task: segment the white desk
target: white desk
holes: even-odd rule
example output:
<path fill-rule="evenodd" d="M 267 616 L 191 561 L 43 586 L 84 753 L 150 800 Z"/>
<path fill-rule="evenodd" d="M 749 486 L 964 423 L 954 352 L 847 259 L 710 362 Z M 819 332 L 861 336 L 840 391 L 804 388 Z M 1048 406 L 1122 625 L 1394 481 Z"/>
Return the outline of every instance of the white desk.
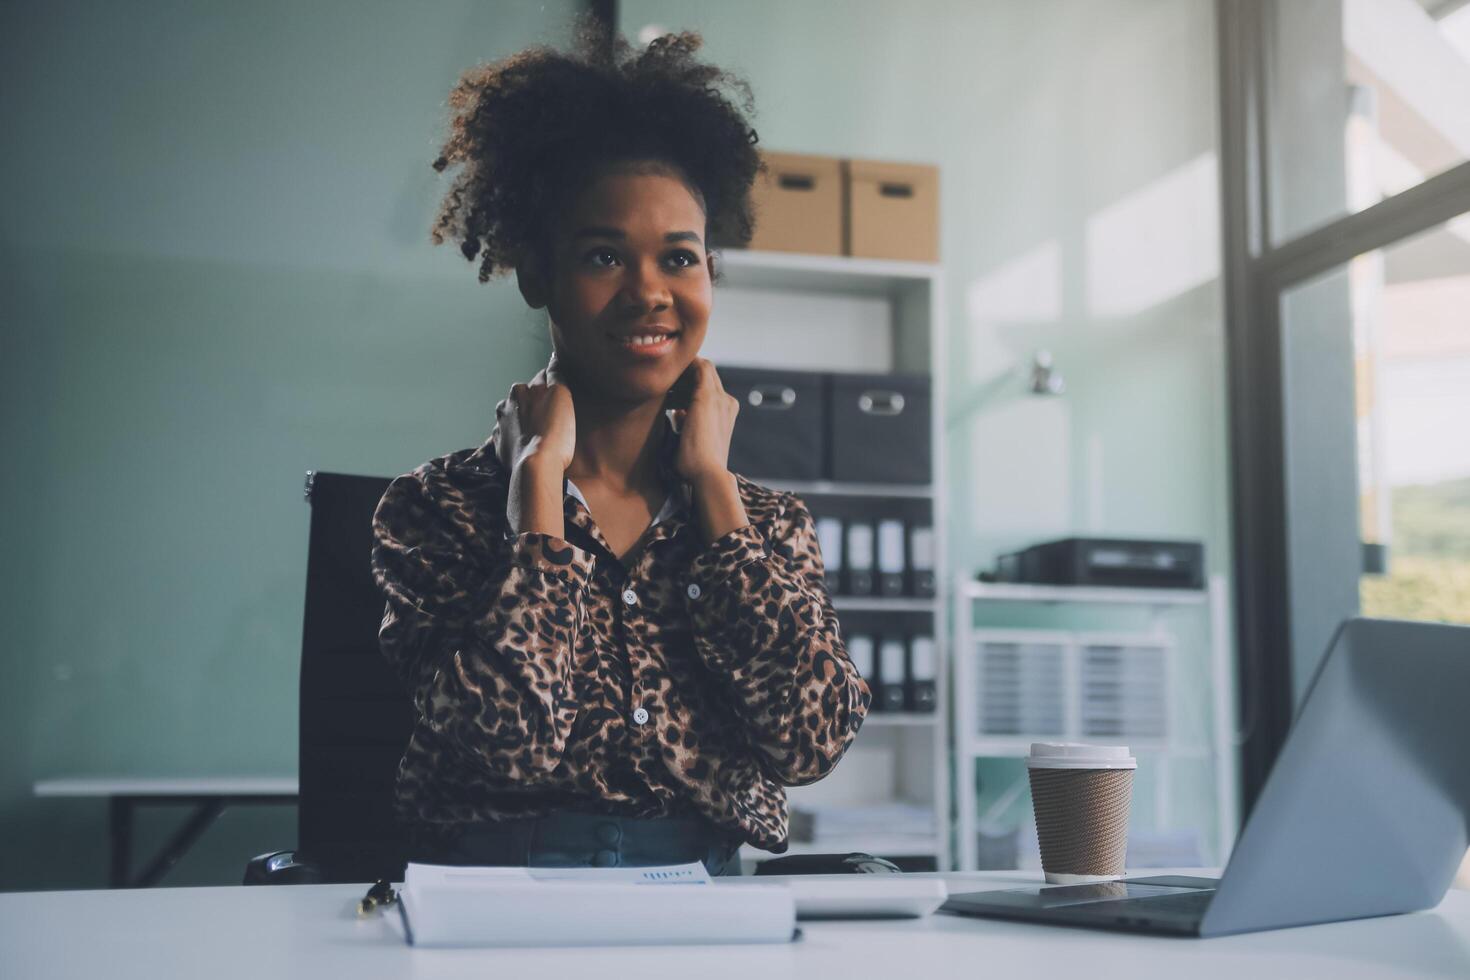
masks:
<path fill-rule="evenodd" d="M 357 919 L 354 910 L 365 884 L 0 893 L 0 976 L 33 980 L 93 977 L 305 980 L 398 978 L 575 977 L 772 980 L 824 980 L 829 977 L 878 977 L 914 980 L 959 976 L 1010 980 L 1017 977 L 1265 980 L 1280 977 L 1470 977 L 1470 892 L 1454 891 L 1432 912 L 1206 940 L 1143 936 L 938 915 L 919 920 L 805 922 L 801 940 L 783 945 L 440 950 L 407 948 L 379 918 Z M 1038 881 L 1034 873 L 944 873 L 954 892 Z"/>

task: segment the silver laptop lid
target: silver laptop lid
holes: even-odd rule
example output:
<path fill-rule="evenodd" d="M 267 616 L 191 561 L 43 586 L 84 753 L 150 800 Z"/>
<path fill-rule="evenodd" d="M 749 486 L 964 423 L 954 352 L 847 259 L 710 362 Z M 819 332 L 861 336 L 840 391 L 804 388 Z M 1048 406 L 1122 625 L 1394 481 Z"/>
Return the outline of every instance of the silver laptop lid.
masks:
<path fill-rule="evenodd" d="M 1470 627 L 1359 618 L 1345 621 L 1333 639 L 1238 843 L 1201 926 L 1202 935 L 1218 935 L 1411 911 L 1432 907 L 1442 899 L 1470 843 Z"/>

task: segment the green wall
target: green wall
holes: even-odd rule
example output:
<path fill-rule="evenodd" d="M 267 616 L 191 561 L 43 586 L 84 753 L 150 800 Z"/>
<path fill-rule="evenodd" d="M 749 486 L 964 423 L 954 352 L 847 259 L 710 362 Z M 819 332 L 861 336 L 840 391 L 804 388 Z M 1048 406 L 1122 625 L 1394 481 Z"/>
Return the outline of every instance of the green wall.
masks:
<path fill-rule="evenodd" d="M 105 806 L 99 801 L 34 799 L 32 782 L 59 774 L 293 773 L 296 761 L 296 704 L 309 510 L 301 494 L 307 469 L 394 476 L 430 457 L 484 440 L 503 391 L 543 363 L 549 347 L 511 282 L 482 285 L 453 246 L 432 247 L 426 234 L 444 179 L 430 168 L 446 119 L 443 100 L 464 67 L 563 35 L 574 5 L 459 1 L 432 5 L 258 2 L 249 4 L 7 3 L 0 28 L 0 116 L 6 136 L 0 300 L 3 381 L 5 654 L 1 692 L 0 889 L 98 887 L 107 879 Z M 293 809 L 230 809 L 165 881 L 181 885 L 237 882 L 248 856 L 295 844 Z M 151 851 L 179 810 L 143 819 L 138 850 Z"/>
<path fill-rule="evenodd" d="M 545 339 L 510 282 L 481 286 L 454 249 L 429 246 L 426 231 L 443 180 L 429 168 L 444 121 L 443 99 L 462 68 L 538 41 L 560 41 L 575 3 L 455 2 L 428 5 L 11 3 L 0 10 L 0 117 L 8 147 L 0 166 L 9 199 L 0 216 L 0 382 L 6 646 L 0 696 L 0 737 L 11 752 L 0 772 L 0 889 L 100 887 L 106 880 L 105 810 L 100 802 L 34 799 L 34 780 L 73 773 L 257 773 L 295 768 L 295 704 L 308 512 L 300 493 L 306 469 L 392 475 L 485 437 L 502 391 L 545 359 Z M 977 569 L 999 549 L 1074 530 L 1205 538 L 1215 571 L 1228 571 L 1220 303 L 1215 264 L 1213 25 L 1210 0 L 836 2 L 701 4 L 623 0 L 622 27 L 699 27 L 713 59 L 746 73 L 756 89 L 761 142 L 774 149 L 937 162 L 943 170 L 943 250 L 948 282 L 950 500 L 956 568 Z M 166 880 L 167 884 L 230 884 L 248 856 L 294 843 L 294 815 L 285 807 L 230 810 Z M 1052 402 L 1025 396 L 1017 371 L 1037 346 L 1054 350 L 1070 393 Z M 154 816 L 139 827 L 140 850 L 158 841 L 167 822 Z"/>

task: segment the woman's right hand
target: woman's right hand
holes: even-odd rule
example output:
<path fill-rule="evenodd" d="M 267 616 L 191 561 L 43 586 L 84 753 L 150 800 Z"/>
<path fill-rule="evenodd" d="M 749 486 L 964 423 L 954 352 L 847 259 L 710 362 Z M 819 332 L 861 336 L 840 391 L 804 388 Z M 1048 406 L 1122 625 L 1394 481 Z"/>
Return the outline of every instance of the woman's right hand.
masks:
<path fill-rule="evenodd" d="M 513 385 L 506 399 L 496 405 L 497 424 L 494 437 L 497 454 L 511 474 L 507 494 L 506 514 L 509 527 L 516 534 L 535 531 L 559 538 L 565 535 L 562 500 L 565 473 L 571 462 L 575 444 L 575 413 L 570 391 L 558 373 L 554 354 L 551 362 L 528 383 Z"/>
<path fill-rule="evenodd" d="M 497 404 L 495 442 L 498 456 L 508 469 L 514 471 L 529 461 L 560 478 L 571 463 L 575 446 L 575 414 L 571 393 L 557 369 L 554 354 L 551 362 L 528 382 L 512 385 L 508 396 Z"/>

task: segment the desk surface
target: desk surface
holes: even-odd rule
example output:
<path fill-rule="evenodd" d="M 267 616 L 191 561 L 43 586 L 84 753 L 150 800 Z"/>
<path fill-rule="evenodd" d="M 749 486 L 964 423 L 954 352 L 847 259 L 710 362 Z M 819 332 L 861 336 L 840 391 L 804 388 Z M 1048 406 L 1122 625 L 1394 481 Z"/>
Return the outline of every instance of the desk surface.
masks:
<path fill-rule="evenodd" d="M 0 976 L 41 979 L 78 977 L 143 978 L 197 977 L 290 980 L 294 978 L 445 978 L 603 976 L 641 980 L 715 978 L 814 980 L 838 976 L 924 979 L 945 977 L 1112 977 L 1205 980 L 1209 978 L 1470 976 L 1470 892 L 1453 891 L 1437 909 L 1422 913 L 1204 940 L 1142 936 L 937 915 L 918 920 L 805 922 L 803 938 L 792 944 L 544 949 L 415 949 L 404 945 L 381 918 L 357 919 L 354 908 L 365 886 L 319 885 L 0 893 Z M 1023 872 L 943 873 L 953 892 L 1037 882 L 1040 876 Z"/>

